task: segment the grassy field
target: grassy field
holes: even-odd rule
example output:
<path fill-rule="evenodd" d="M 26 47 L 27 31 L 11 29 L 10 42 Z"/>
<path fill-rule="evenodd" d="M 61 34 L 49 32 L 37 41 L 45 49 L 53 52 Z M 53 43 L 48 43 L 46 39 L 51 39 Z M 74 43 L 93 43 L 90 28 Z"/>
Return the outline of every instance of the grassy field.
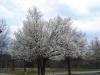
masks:
<path fill-rule="evenodd" d="M 19 75 L 23 75 L 24 73 L 23 68 L 16 68 L 15 71 L 11 71 L 11 69 L 10 68 L 6 69 L 8 68 L 2 68 L 4 69 L 0 69 L 1 74 L 2 73 L 6 73 Z M 46 73 L 55 73 L 58 72 L 56 73 L 61 72 L 67 72 L 67 68 L 46 68 Z M 72 71 L 95 71 L 100 70 L 100 69 L 90 68 L 92 69 L 88 68 L 71 68 Z M 27 75 L 36 75 L 37 73 L 37 69 L 35 68 L 27 68 Z"/>

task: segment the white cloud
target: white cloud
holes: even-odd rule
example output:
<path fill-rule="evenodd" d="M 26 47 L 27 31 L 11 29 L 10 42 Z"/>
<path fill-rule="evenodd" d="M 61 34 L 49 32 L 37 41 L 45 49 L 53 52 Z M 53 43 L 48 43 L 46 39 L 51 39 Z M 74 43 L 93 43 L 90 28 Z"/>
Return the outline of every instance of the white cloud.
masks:
<path fill-rule="evenodd" d="M 100 0 L 56 0 L 58 3 L 69 7 L 72 11 L 78 14 L 78 15 L 89 14 L 89 8 L 93 7 L 95 5 L 100 3 Z"/>
<path fill-rule="evenodd" d="M 8 27 L 10 28 L 10 35 L 13 40 L 15 38 L 14 33 L 18 31 L 18 30 L 22 28 L 22 25 L 18 26 L 12 26 Z"/>
<path fill-rule="evenodd" d="M 91 20 L 86 20 L 88 19 L 84 20 L 79 19 L 81 20 L 73 20 L 73 25 L 72 23 L 73 28 L 77 28 L 80 32 L 81 31 L 86 34 L 86 39 L 87 37 L 89 41 L 95 38 L 96 37 L 100 38 L 100 16 L 98 17 L 97 17 Z"/>
<path fill-rule="evenodd" d="M 3 16 L 9 18 L 14 18 L 15 17 L 14 13 L 6 8 L 5 6 L 1 5 L 0 6 L 0 13 L 5 15 Z"/>
<path fill-rule="evenodd" d="M 22 27 L 14 26 L 10 26 L 10 32 L 13 32 L 11 33 L 17 32 L 19 28 L 20 28 Z"/>
<path fill-rule="evenodd" d="M 53 0 L 49 1 L 50 0 L 10 0 L 17 8 L 20 13 L 25 14 L 27 13 L 28 9 L 34 7 L 32 6 L 37 6 L 35 7 L 39 8 L 39 10 L 43 12 L 43 14 L 47 15 L 46 16 L 50 15 L 48 14 L 54 10 L 53 6 L 55 5 L 53 3 L 55 2 Z"/>
<path fill-rule="evenodd" d="M 83 31 L 86 32 L 91 32 L 89 33 L 93 32 L 96 33 L 100 32 L 100 16 L 98 17 L 97 17 L 91 20 L 74 20 L 73 25 L 74 27 L 78 28 L 78 29 Z"/>

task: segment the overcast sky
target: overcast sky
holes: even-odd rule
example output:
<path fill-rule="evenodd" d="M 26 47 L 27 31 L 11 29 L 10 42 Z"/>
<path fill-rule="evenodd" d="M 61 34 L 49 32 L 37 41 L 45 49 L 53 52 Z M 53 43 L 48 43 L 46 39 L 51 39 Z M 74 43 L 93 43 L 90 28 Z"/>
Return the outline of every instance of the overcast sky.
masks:
<path fill-rule="evenodd" d="M 10 28 L 12 32 L 12 33 L 18 29 L 18 28 L 22 26 L 22 23 L 25 18 L 25 16 L 27 13 L 27 11 L 28 9 L 33 7 L 34 6 L 38 7 L 39 9 L 44 15 L 46 19 L 51 18 L 55 16 L 60 15 L 64 17 L 71 17 L 73 21 L 73 26 L 77 27 L 80 30 L 85 33 L 86 33 L 87 37 L 90 39 L 97 36 L 99 37 L 100 35 L 100 7 L 100 0 L 0 0 L 0 18 L 4 18 L 9 26 L 10 26 Z"/>

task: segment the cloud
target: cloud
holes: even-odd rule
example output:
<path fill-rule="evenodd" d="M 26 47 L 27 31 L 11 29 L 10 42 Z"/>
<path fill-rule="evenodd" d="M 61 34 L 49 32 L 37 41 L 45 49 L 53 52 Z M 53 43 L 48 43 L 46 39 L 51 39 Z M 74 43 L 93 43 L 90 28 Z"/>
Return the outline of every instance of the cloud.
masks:
<path fill-rule="evenodd" d="M 100 30 L 100 17 L 96 17 L 95 19 L 91 20 L 74 20 L 73 25 L 81 30 L 86 31 L 94 31 L 95 32 Z"/>
<path fill-rule="evenodd" d="M 15 38 L 14 33 L 18 31 L 18 30 L 22 28 L 22 25 L 18 26 L 11 26 L 9 27 L 10 31 L 10 35 L 13 40 Z"/>
<path fill-rule="evenodd" d="M 99 6 L 100 1 L 98 0 L 56 0 L 58 3 L 69 7 L 71 10 L 74 10 L 72 11 L 79 15 L 88 14 L 90 13 L 89 8 L 90 8 L 96 5 L 97 3 Z"/>
<path fill-rule="evenodd" d="M 78 28 L 78 30 L 80 30 L 86 33 L 88 38 L 93 38 L 97 36 L 100 36 L 100 16 L 98 17 L 97 17 L 93 19 L 89 20 L 91 19 L 87 20 L 88 19 L 84 20 L 79 19 L 81 20 L 73 20 L 73 25 L 71 26 Z"/>
<path fill-rule="evenodd" d="M 25 14 L 27 13 L 28 9 L 33 7 L 34 6 L 38 8 L 39 8 L 39 10 L 43 12 L 47 17 L 49 13 L 54 10 L 53 6 L 54 4 L 50 2 L 55 2 L 53 0 L 49 1 L 50 0 L 20 0 L 22 1 L 18 0 L 14 1 L 16 0 L 10 0 L 12 4 L 13 3 L 16 7 L 16 8 L 20 13 Z"/>
<path fill-rule="evenodd" d="M 1 16 L 9 18 L 14 18 L 14 16 L 15 16 L 13 12 L 7 9 L 5 6 L 1 5 L 0 6 L 0 14 L 3 14 Z"/>

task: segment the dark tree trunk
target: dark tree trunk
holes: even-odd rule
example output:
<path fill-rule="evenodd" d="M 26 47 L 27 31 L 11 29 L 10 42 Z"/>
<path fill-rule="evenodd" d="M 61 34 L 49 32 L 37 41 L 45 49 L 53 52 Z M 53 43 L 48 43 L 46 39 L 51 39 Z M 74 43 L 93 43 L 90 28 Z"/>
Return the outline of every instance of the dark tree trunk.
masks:
<path fill-rule="evenodd" d="M 98 64 L 97 59 L 95 65 L 96 65 L 96 69 L 98 69 Z"/>
<path fill-rule="evenodd" d="M 24 75 L 27 75 L 26 63 L 25 59 L 24 61 L 23 59 L 24 67 Z"/>
<path fill-rule="evenodd" d="M 38 71 L 38 75 L 41 75 L 41 63 L 39 57 L 37 60 Z"/>
<path fill-rule="evenodd" d="M 3 68 L 3 58 L 2 49 L 0 52 L 0 68 Z"/>
<path fill-rule="evenodd" d="M 68 75 L 71 75 L 71 68 L 70 57 L 67 57 L 67 63 L 68 71 Z"/>
<path fill-rule="evenodd" d="M 41 75 L 43 75 L 43 59 L 41 62 Z"/>
<path fill-rule="evenodd" d="M 41 70 L 41 75 L 45 75 L 45 71 L 46 59 L 43 59 L 41 63 L 42 63 Z"/>
<path fill-rule="evenodd" d="M 15 61 L 16 60 L 12 59 L 12 65 L 11 70 L 14 71 L 15 71 Z"/>
<path fill-rule="evenodd" d="M 46 66 L 45 68 L 46 62 L 46 60 L 44 60 L 43 65 L 43 75 L 45 75 L 45 70 Z"/>

